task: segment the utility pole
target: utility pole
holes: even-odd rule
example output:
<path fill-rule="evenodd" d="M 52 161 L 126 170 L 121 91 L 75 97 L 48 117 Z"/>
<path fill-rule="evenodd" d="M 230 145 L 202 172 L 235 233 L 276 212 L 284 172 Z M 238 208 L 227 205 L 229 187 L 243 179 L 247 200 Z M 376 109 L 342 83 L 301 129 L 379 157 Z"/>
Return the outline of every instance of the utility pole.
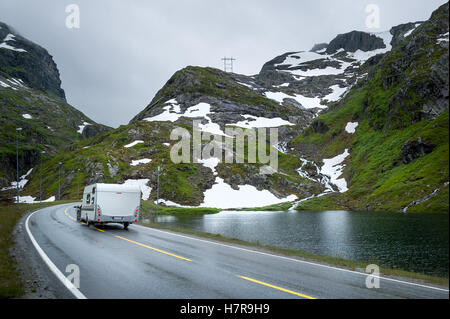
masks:
<path fill-rule="evenodd" d="M 61 170 L 62 162 L 59 162 L 58 164 L 59 168 L 59 172 L 58 187 L 58 200 L 61 200 L 61 191 L 60 193 L 61 189 Z"/>
<path fill-rule="evenodd" d="M 227 72 L 229 70 L 232 74 L 233 72 L 233 61 L 235 61 L 237 60 L 232 57 L 230 58 L 225 57 L 221 60 L 224 61 L 224 72 Z"/>
<path fill-rule="evenodd" d="M 16 178 L 17 200 L 17 204 L 19 207 L 19 164 L 18 147 L 18 135 L 21 130 L 22 132 L 22 128 L 16 128 L 16 174 L 17 180 Z"/>
<path fill-rule="evenodd" d="M 41 151 L 40 156 L 40 205 L 42 202 L 42 158 L 43 154 L 47 153 L 45 151 Z"/>
<path fill-rule="evenodd" d="M 160 166 L 158 166 L 157 175 L 157 193 L 156 210 L 156 220 L 154 221 L 157 221 L 158 216 L 159 198 L 159 186 L 160 174 L 163 169 L 163 167 L 164 159 L 163 159 Z"/>
<path fill-rule="evenodd" d="M 80 197 L 79 196 L 79 180 L 77 177 L 77 199 L 78 201 Z M 80 169 L 77 169 L 77 173 L 81 172 L 80 171 Z"/>

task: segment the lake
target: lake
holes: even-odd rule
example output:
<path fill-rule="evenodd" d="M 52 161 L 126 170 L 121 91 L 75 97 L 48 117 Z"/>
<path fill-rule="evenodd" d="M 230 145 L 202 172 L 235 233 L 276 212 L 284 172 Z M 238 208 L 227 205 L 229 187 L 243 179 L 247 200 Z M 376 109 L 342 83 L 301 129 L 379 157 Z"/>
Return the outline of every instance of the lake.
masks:
<path fill-rule="evenodd" d="M 449 214 L 411 214 L 335 211 L 307 212 L 290 211 L 286 212 L 247 212 L 225 211 L 218 214 L 186 217 L 172 216 L 162 216 L 158 218 L 158 223 L 169 226 L 176 226 L 229 237 L 260 244 L 298 250 L 309 253 L 343 258 L 363 262 L 375 262 L 381 266 L 396 268 L 428 274 L 448 277 L 449 263 Z"/>

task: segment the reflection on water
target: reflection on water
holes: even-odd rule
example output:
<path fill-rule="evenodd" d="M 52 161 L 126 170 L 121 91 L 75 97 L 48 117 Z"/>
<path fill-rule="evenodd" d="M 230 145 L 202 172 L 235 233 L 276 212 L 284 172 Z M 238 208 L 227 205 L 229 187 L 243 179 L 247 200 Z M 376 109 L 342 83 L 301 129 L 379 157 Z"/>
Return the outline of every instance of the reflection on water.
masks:
<path fill-rule="evenodd" d="M 178 217 L 170 216 L 163 216 L 158 218 L 158 222 L 162 224 L 183 227 L 243 240 L 267 245 L 299 250 L 314 254 L 338 257 L 365 262 L 374 262 L 380 265 L 437 275 L 448 275 L 449 260 L 448 247 L 449 236 L 448 215 L 424 214 L 377 213 L 336 211 L 308 212 L 236 212 L 230 211 L 212 215 Z"/>

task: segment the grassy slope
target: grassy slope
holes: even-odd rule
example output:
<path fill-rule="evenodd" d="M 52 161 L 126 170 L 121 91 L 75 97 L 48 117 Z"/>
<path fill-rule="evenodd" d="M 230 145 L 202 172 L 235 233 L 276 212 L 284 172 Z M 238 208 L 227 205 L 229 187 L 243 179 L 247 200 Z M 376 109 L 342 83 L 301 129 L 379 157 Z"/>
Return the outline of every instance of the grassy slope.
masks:
<path fill-rule="evenodd" d="M 350 187 L 348 193 L 329 195 L 303 202 L 299 205 L 298 210 L 339 209 L 397 211 L 413 202 L 430 194 L 436 189 L 440 189 L 438 194 L 425 202 L 411 207 L 409 212 L 449 212 L 448 187 L 443 185 L 449 180 L 449 137 L 448 130 L 449 126 L 448 109 L 433 120 L 423 118 L 421 111 L 425 103 L 434 103 L 429 99 L 430 92 L 438 92 L 442 87 L 442 80 L 436 71 L 446 67 L 444 61 L 448 59 L 448 48 L 436 44 L 436 39 L 439 35 L 448 31 L 448 12 L 444 5 L 434 13 L 430 21 L 422 24 L 412 36 L 407 38 L 389 53 L 386 54 L 376 66 L 369 70 L 368 80 L 361 82 L 350 92 L 346 98 L 317 119 L 328 125 L 329 131 L 325 133 L 316 133 L 310 128 L 293 140 L 292 144 L 298 149 L 313 150 L 311 157 L 319 164 L 323 158 L 330 158 L 342 153 L 346 147 L 352 154 L 345 161 L 346 167 L 343 174 Z M 400 159 L 402 147 L 409 142 L 419 140 L 435 146 L 433 152 L 404 165 Z M 359 126 L 354 135 L 345 132 L 345 123 L 358 120 Z M 412 50 L 411 43 L 416 46 Z"/>
<path fill-rule="evenodd" d="M 340 209 L 347 208 L 359 210 L 369 209 L 373 210 L 396 211 L 406 206 L 415 200 L 422 198 L 431 193 L 438 188 L 442 188 L 440 193 L 423 204 L 412 207 L 410 211 L 421 211 L 448 212 L 448 187 L 443 187 L 444 183 L 448 181 L 448 158 L 449 154 L 448 135 L 448 110 L 432 121 L 425 120 L 409 126 L 404 129 L 398 129 L 382 131 L 373 129 L 365 119 L 361 120 L 361 107 L 365 94 L 365 88 L 358 88 L 347 97 L 340 107 L 323 115 L 318 118 L 327 124 L 331 128 L 326 134 L 314 133 L 310 130 L 297 137 L 292 143 L 298 147 L 323 146 L 316 155 L 315 160 L 320 162 L 319 158 L 329 158 L 341 153 L 346 148 L 351 149 L 351 155 L 346 161 L 347 166 L 344 171 L 344 175 L 350 186 L 350 190 L 342 195 L 333 194 L 314 199 L 301 203 L 298 208 L 302 210 L 333 209 Z M 433 152 L 424 156 L 409 164 L 397 163 L 404 144 L 409 141 L 417 140 L 420 136 L 424 141 L 437 146 Z M 347 122 L 357 120 L 360 124 L 354 135 L 346 133 L 344 129 Z"/>
<path fill-rule="evenodd" d="M 48 95 L 40 91 L 31 89 L 20 89 L 15 91 L 8 88 L 0 88 L 0 107 L 2 115 L 0 119 L 0 160 L 6 163 L 15 162 L 16 150 L 16 128 L 20 126 L 23 130 L 19 135 L 19 156 L 22 160 L 22 165 L 29 165 L 32 163 L 24 163 L 23 157 L 25 152 L 29 158 L 29 161 L 36 161 L 38 157 L 39 152 L 44 150 L 48 153 L 43 157 L 48 158 L 49 154 L 54 154 L 63 150 L 69 145 L 79 141 L 83 138 L 77 131 L 79 125 L 85 121 L 94 123 L 82 113 L 74 108 L 58 97 Z M 9 165 L 3 165 L 0 171 L 0 177 L 12 178 Z M 27 119 L 23 118 L 22 114 L 30 114 L 33 119 Z M 27 167 L 21 167 L 20 176 L 26 172 Z"/>

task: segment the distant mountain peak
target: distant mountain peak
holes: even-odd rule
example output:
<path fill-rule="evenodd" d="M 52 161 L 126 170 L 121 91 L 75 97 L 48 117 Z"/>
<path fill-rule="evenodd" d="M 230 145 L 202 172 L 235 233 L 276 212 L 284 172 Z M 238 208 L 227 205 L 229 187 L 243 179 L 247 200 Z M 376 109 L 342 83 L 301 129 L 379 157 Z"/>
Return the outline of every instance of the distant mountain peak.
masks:
<path fill-rule="evenodd" d="M 23 37 L 7 24 L 0 22 L 0 76 L 7 78 L 13 78 L 22 80 L 26 86 L 37 89 L 56 96 L 65 100 L 65 93 L 61 86 L 60 74 L 52 57 L 47 50 Z"/>

